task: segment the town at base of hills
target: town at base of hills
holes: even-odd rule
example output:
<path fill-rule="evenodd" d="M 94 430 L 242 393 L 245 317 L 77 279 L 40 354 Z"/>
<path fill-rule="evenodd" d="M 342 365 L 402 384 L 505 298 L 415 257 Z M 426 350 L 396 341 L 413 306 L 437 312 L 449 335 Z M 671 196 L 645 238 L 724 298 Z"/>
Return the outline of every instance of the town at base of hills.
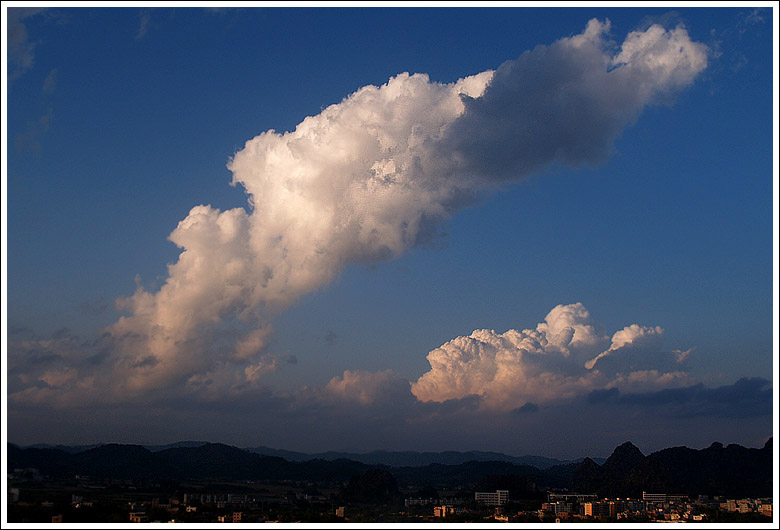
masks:
<path fill-rule="evenodd" d="M 207 444 L 194 447 L 171 447 L 153 452 L 143 446 L 112 444 L 71 452 L 58 448 L 22 448 L 8 443 L 8 479 L 7 519 L 9 523 L 256 522 L 644 522 L 655 521 L 729 523 L 773 521 L 772 438 L 761 449 L 715 443 L 703 450 L 675 447 L 645 455 L 629 441 L 621 445 L 601 464 L 589 459 L 541 468 L 510 462 L 491 460 L 417 466 L 390 466 L 343 459 L 294 462 L 220 444 Z"/>

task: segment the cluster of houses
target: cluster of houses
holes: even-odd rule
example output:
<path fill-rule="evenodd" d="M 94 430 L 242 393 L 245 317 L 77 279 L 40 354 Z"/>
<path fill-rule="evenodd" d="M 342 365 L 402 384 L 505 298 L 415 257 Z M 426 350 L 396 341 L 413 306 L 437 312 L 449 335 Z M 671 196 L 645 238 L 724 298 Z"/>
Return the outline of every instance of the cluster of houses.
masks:
<path fill-rule="evenodd" d="M 550 492 L 539 510 L 531 512 L 519 512 L 518 516 L 536 515 L 541 519 L 554 517 L 556 521 L 586 520 L 590 519 L 603 520 L 622 520 L 691 521 L 707 521 L 707 513 L 714 509 L 727 512 L 750 513 L 758 513 L 772 520 L 772 498 L 729 500 L 718 497 L 711 499 L 703 495 L 691 500 L 687 495 L 643 492 L 642 498 L 632 498 L 600 499 L 595 495 Z M 495 507 L 494 520 L 511 521 L 510 517 L 503 508 L 509 500 L 509 490 L 497 490 L 493 492 L 475 492 L 475 501 L 479 504 Z M 440 501 L 433 506 L 433 514 L 435 518 L 442 518 L 463 513 L 462 500 L 458 502 Z M 407 499 L 406 505 L 427 504 L 431 501 L 419 499 Z"/>

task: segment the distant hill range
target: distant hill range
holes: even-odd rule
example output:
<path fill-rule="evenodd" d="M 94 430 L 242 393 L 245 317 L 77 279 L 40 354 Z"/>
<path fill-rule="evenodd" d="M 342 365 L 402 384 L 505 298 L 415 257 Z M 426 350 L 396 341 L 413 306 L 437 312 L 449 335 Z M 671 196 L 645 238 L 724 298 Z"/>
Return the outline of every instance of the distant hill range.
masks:
<path fill-rule="evenodd" d="M 261 446 L 247 449 L 255 453 L 271 456 L 278 456 L 290 461 L 305 461 L 315 459 L 329 460 L 346 459 L 360 462 L 371 465 L 380 465 L 392 467 L 416 467 L 434 464 L 457 465 L 472 461 L 482 462 L 487 461 L 499 461 L 545 469 L 555 466 L 581 462 L 583 459 L 565 461 L 541 456 L 524 456 L 516 457 L 501 453 L 476 451 L 460 452 L 455 451 L 437 452 L 391 451 L 375 451 L 366 453 L 328 452 L 310 454 L 276 449 Z M 604 462 L 605 459 L 599 458 L 593 460 Z"/>
<path fill-rule="evenodd" d="M 761 449 L 752 449 L 733 444 L 725 447 L 717 442 L 702 450 L 679 447 L 665 449 L 646 456 L 630 442 L 620 445 L 602 464 L 588 457 L 582 461 L 549 465 L 553 459 L 542 459 L 539 467 L 519 462 L 524 458 L 541 457 L 511 457 L 497 453 L 468 452 L 458 453 L 375 452 L 358 455 L 350 453 L 324 453 L 317 455 L 283 452 L 284 458 L 265 448 L 242 449 L 222 444 L 188 442 L 159 446 L 109 444 L 77 450 L 71 447 L 21 447 L 8 443 L 8 470 L 35 468 L 42 474 L 57 478 L 71 478 L 76 475 L 116 479 L 189 480 L 307 480 L 317 482 L 348 482 L 374 468 L 388 471 L 400 485 L 416 487 L 510 489 L 510 496 L 525 497 L 552 488 L 609 496 L 641 497 L 642 491 L 696 495 L 724 495 L 731 498 L 772 496 L 772 438 Z"/>
<path fill-rule="evenodd" d="M 433 464 L 456 465 L 472 461 L 500 461 L 546 469 L 554 466 L 582 462 L 583 458 L 572 460 L 564 460 L 530 455 L 517 457 L 495 452 L 470 451 L 464 452 L 451 451 L 439 452 L 389 451 L 375 451 L 364 453 L 340 452 L 332 451 L 317 453 L 305 453 L 272 448 L 263 446 L 244 448 L 246 450 L 260 455 L 280 457 L 291 462 L 303 462 L 316 459 L 329 461 L 345 459 L 372 465 L 395 467 L 415 467 Z M 95 448 L 106 444 L 79 445 L 75 446 L 36 444 L 24 448 L 49 449 L 57 449 L 72 454 Z M 150 452 L 157 452 L 169 449 L 185 447 L 191 448 L 200 447 L 209 443 L 204 441 L 180 441 L 171 444 L 161 445 L 144 445 Z M 592 458 L 595 462 L 603 464 L 606 458 Z"/>
<path fill-rule="evenodd" d="M 71 454 L 77 453 L 103 446 L 108 444 L 101 443 L 96 444 L 80 445 L 64 445 L 36 444 L 23 447 L 23 448 L 46 449 L 57 449 L 65 452 Z M 203 441 L 180 441 L 171 444 L 159 445 L 143 445 L 143 447 L 153 452 L 161 451 L 167 449 L 183 447 L 199 447 L 210 443 Z"/>

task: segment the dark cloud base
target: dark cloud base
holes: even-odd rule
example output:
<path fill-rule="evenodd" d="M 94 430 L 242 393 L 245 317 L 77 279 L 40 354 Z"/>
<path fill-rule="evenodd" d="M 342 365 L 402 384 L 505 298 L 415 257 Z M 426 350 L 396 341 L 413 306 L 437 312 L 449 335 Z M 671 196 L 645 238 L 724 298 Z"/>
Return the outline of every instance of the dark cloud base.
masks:
<path fill-rule="evenodd" d="M 592 405 L 609 405 L 656 410 L 661 410 L 675 417 L 686 418 L 695 416 L 728 417 L 755 417 L 772 415 L 773 396 L 771 384 L 767 379 L 756 378 L 742 378 L 733 384 L 714 388 L 706 388 L 702 383 L 682 388 L 668 389 L 645 393 L 631 393 L 621 394 L 617 388 L 592 390 L 587 397 L 587 402 Z"/>
<path fill-rule="evenodd" d="M 204 440 L 246 447 L 259 445 L 308 452 L 332 450 L 367 451 L 378 449 L 428 451 L 457 450 L 491 450 L 517 455 L 533 454 L 558 458 L 605 457 L 616 445 L 630 440 L 646 452 L 673 446 L 706 447 L 715 442 L 760 446 L 772 435 L 772 393 L 769 381 L 759 378 L 742 379 L 732 384 L 709 389 L 702 385 L 645 393 L 622 394 L 615 389 L 597 390 L 574 399 L 542 404 L 526 403 L 510 411 L 492 411 L 481 408 L 478 395 L 442 403 L 423 403 L 401 392 L 400 384 L 387 385 L 389 394 L 366 404 L 335 398 L 320 389 L 310 389 L 293 394 L 278 395 L 267 390 L 227 402 L 197 403 L 179 398 L 140 405 L 103 405 L 95 402 L 91 407 L 58 410 L 34 405 L 9 409 L 8 423 L 9 441 L 23 445 L 38 443 L 82 444 L 104 442 L 159 444 L 188 439 Z"/>

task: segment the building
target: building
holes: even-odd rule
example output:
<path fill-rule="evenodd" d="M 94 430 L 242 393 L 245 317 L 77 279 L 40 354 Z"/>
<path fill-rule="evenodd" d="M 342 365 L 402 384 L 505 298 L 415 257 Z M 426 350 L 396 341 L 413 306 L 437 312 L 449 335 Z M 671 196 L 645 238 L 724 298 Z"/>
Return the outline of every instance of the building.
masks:
<path fill-rule="evenodd" d="M 622 503 L 614 501 L 606 501 L 602 502 L 589 502 L 583 504 L 583 515 L 591 517 L 603 519 L 608 518 L 616 518 L 618 513 L 622 512 Z"/>
<path fill-rule="evenodd" d="M 146 511 L 140 511 L 130 512 L 129 517 L 129 521 L 133 523 L 148 523 L 149 521 Z"/>
<path fill-rule="evenodd" d="M 629 498 L 622 501 L 624 511 L 636 513 L 637 512 L 644 512 L 646 505 L 645 501 L 634 499 Z"/>
<path fill-rule="evenodd" d="M 490 506 L 498 506 L 506 504 L 508 497 L 508 490 L 497 490 L 494 492 L 475 492 L 475 501 Z"/>
<path fill-rule="evenodd" d="M 434 506 L 434 517 L 443 518 L 450 514 L 454 514 L 454 507 L 446 505 L 439 506 Z"/>
<path fill-rule="evenodd" d="M 552 513 L 556 515 L 571 515 L 574 511 L 574 503 L 568 502 L 556 501 L 558 502 L 551 502 L 543 503 L 541 507 L 544 512 Z"/>
<path fill-rule="evenodd" d="M 623 503 L 620 501 L 609 501 L 608 506 L 609 518 L 616 518 L 618 513 L 623 512 Z"/>
<path fill-rule="evenodd" d="M 688 500 L 688 496 L 679 494 L 651 493 L 648 493 L 643 491 L 643 500 L 648 503 L 657 504 L 671 504 L 680 503 L 684 502 Z"/>
<path fill-rule="evenodd" d="M 416 505 L 424 505 L 435 504 L 438 499 L 428 498 L 405 498 L 405 507 L 408 507 Z"/>
<path fill-rule="evenodd" d="M 582 504 L 586 502 L 594 502 L 598 501 L 598 496 L 594 494 L 572 494 L 551 492 L 547 494 L 548 502 L 553 503 L 559 501 L 570 503 Z"/>
<path fill-rule="evenodd" d="M 343 506 L 339 506 L 341 507 L 336 508 L 335 515 L 338 517 L 344 518 L 345 516 L 345 507 Z"/>
<path fill-rule="evenodd" d="M 667 495 L 660 493 L 648 493 L 643 490 L 643 500 L 647 502 L 654 503 L 660 503 L 662 504 L 667 502 Z"/>

